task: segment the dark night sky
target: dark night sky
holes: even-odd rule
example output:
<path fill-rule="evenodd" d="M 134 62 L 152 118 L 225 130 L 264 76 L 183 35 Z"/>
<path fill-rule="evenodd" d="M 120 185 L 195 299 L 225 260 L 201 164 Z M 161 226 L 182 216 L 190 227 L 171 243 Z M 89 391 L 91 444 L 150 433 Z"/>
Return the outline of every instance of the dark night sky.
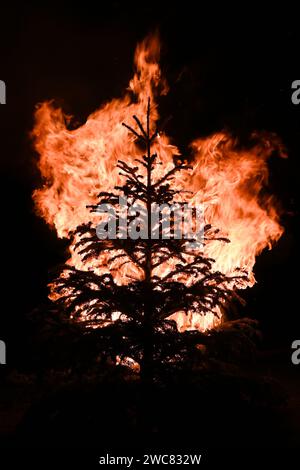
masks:
<path fill-rule="evenodd" d="M 0 107 L 2 219 L 2 246 L 4 287 L 0 329 L 0 339 L 9 338 L 16 343 L 25 330 L 25 313 L 41 302 L 46 295 L 46 285 L 49 269 L 65 258 L 65 243 L 57 240 L 55 235 L 34 213 L 30 194 L 41 182 L 35 164 L 36 158 L 29 139 L 35 104 L 46 99 L 55 99 L 81 122 L 104 101 L 120 95 L 125 88 L 132 73 L 133 54 L 136 43 L 158 26 L 163 41 L 162 67 L 170 86 L 170 93 L 161 103 L 161 117 L 171 117 L 167 129 L 183 151 L 193 138 L 226 128 L 245 140 L 254 129 L 276 132 L 282 139 L 289 153 L 289 160 L 272 160 L 270 186 L 282 201 L 286 212 L 296 214 L 283 216 L 286 233 L 275 249 L 262 255 L 258 261 L 256 270 L 259 283 L 248 295 L 247 313 L 261 319 L 266 335 L 270 341 L 289 343 L 299 335 L 298 276 L 291 273 L 299 261 L 298 237 L 299 233 L 299 188 L 297 167 L 300 150 L 300 108 L 291 103 L 291 82 L 300 77 L 299 68 L 300 32 L 295 14 L 291 11 L 272 11 L 267 14 L 244 5 L 239 11 L 223 13 L 214 6 L 210 9 L 195 10 L 194 2 L 183 1 L 180 6 L 167 2 L 116 2 L 96 7 L 86 2 L 80 6 L 52 2 L 51 7 L 26 5 L 19 7 L 12 5 L 2 15 L 0 37 L 0 79 L 5 80 L 7 87 L 7 104 Z"/>

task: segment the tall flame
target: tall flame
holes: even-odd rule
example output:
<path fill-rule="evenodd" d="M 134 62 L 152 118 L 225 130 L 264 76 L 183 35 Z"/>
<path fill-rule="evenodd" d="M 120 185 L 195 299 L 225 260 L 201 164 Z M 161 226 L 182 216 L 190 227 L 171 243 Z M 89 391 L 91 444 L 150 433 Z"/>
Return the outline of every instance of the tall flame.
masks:
<path fill-rule="evenodd" d="M 111 190 L 122 181 L 116 166 L 118 159 L 129 162 L 139 156 L 133 137 L 129 138 L 127 130 L 122 126 L 122 122 L 130 122 L 133 115 L 145 116 L 148 98 L 151 98 L 151 120 L 154 124 L 159 118 L 156 102 L 157 95 L 167 93 L 168 88 L 159 68 L 160 43 L 157 36 L 151 35 L 137 46 L 134 59 L 136 71 L 123 98 L 115 99 L 105 104 L 89 116 L 86 123 L 74 130 L 67 129 L 71 118 L 49 101 L 38 105 L 35 114 L 35 124 L 32 134 L 39 157 L 38 165 L 45 185 L 34 192 L 33 196 L 38 213 L 57 231 L 58 237 L 69 237 L 69 233 L 79 225 L 90 220 L 91 215 L 86 206 L 96 203 L 99 192 Z M 240 268 L 248 273 L 248 280 L 240 281 L 238 288 L 252 286 L 255 282 L 253 271 L 256 256 L 279 239 L 283 232 L 273 196 L 261 196 L 268 179 L 267 161 L 273 150 L 280 146 L 275 136 L 256 136 L 256 142 L 249 151 L 238 149 L 235 140 L 225 133 L 219 133 L 209 137 L 195 140 L 191 144 L 194 161 L 193 170 L 186 175 L 177 178 L 174 184 L 192 189 L 191 200 L 196 204 L 204 204 L 206 222 L 219 229 L 221 233 L 229 239 L 231 243 L 210 243 L 205 247 L 206 255 L 215 259 L 215 268 L 228 275 L 233 274 Z M 157 171 L 165 172 L 172 167 L 174 155 L 180 155 L 179 151 L 165 134 L 161 134 L 153 146 L 162 164 Z M 217 319 L 213 316 L 192 315 L 187 317 L 179 312 L 175 316 L 180 330 L 196 328 L 204 330 L 213 326 Z M 73 241 L 70 246 L 70 264 L 82 269 L 86 269 L 76 252 Z M 124 283 L 125 269 L 135 271 L 134 267 L 126 267 L 115 273 L 117 281 Z M 107 270 L 107 260 L 104 255 L 94 267 L 99 270 Z"/>

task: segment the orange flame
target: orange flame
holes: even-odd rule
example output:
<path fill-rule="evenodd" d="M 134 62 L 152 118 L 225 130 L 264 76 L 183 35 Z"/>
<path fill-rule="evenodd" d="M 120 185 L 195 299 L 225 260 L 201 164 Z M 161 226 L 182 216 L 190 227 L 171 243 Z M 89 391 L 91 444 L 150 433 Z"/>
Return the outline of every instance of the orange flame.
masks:
<path fill-rule="evenodd" d="M 118 159 L 129 162 L 138 157 L 139 153 L 133 139 L 121 124 L 125 122 L 130 123 L 133 115 L 145 116 L 148 98 L 152 99 L 151 121 L 154 125 L 158 118 L 156 95 L 167 93 L 168 89 L 159 67 L 160 42 L 157 36 L 149 36 L 145 41 L 138 45 L 135 54 L 136 73 L 130 82 L 128 91 L 123 98 L 110 101 L 89 116 L 85 124 L 74 130 L 67 129 L 72 116 L 67 116 L 50 101 L 38 105 L 35 115 L 35 124 L 32 134 L 39 157 L 38 165 L 45 185 L 34 192 L 33 196 L 37 210 L 50 226 L 54 226 L 59 237 L 66 237 L 79 225 L 92 219 L 86 205 L 97 203 L 97 195 L 101 191 L 109 191 L 122 182 L 116 165 Z M 230 239 L 230 243 L 209 243 L 205 248 L 205 254 L 216 260 L 214 268 L 226 274 L 235 274 L 239 268 L 248 272 L 248 280 L 240 281 L 235 287 L 244 288 L 255 284 L 253 272 L 256 256 L 279 239 L 283 232 L 273 197 L 262 197 L 261 193 L 268 179 L 267 159 L 279 144 L 276 137 L 256 136 L 257 143 L 249 150 L 238 150 L 235 141 L 224 132 L 209 137 L 195 140 L 191 145 L 194 156 L 194 169 L 187 174 L 178 176 L 174 185 L 191 188 L 194 194 L 189 198 L 196 204 L 204 204 L 206 222 L 219 229 L 221 234 Z M 173 166 L 173 156 L 181 154 L 165 134 L 161 134 L 153 146 L 163 165 L 158 165 L 156 171 L 164 173 Z M 200 314 L 187 316 L 179 311 L 175 318 L 180 329 L 199 329 L 204 330 L 213 326 L 219 321 L 213 314 L 204 316 Z M 140 274 L 135 266 L 127 265 L 119 270 L 116 264 L 109 269 L 115 268 L 116 281 L 124 283 L 128 274 L 139 278 Z M 87 269 L 74 249 L 74 241 L 70 247 L 71 256 L 68 263 L 82 269 Z M 108 260 L 105 254 L 100 259 L 93 262 L 93 268 L 100 272 L 108 271 Z M 131 100 L 134 93 L 136 101 Z"/>

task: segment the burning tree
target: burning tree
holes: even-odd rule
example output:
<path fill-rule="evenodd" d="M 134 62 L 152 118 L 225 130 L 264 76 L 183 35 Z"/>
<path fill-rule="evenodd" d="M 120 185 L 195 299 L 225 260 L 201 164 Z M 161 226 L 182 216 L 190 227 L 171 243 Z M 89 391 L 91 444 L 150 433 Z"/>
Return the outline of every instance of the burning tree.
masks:
<path fill-rule="evenodd" d="M 56 304 L 63 308 L 68 317 L 84 326 L 88 332 L 95 331 L 101 345 L 102 357 L 129 364 L 139 369 L 143 378 L 148 381 L 153 379 L 161 366 L 165 367 L 183 364 L 194 355 L 204 332 L 196 331 L 179 332 L 174 318 L 179 313 L 186 315 L 217 315 L 236 294 L 232 286 L 233 279 L 237 284 L 237 276 L 227 276 L 213 269 L 213 259 L 205 256 L 195 235 L 177 237 L 174 231 L 177 213 L 168 211 L 160 213 L 154 224 L 152 217 L 158 207 L 168 207 L 173 203 L 178 209 L 188 204 L 183 200 L 185 191 L 172 187 L 172 180 L 177 173 L 189 170 L 190 166 L 182 160 L 177 160 L 171 169 L 156 174 L 155 169 L 161 163 L 157 154 L 152 152 L 153 143 L 159 136 L 157 130 L 153 130 L 150 120 L 150 102 L 149 98 L 145 127 L 137 116 L 133 116 L 138 129 L 123 124 L 135 138 L 135 142 L 142 150 L 140 158 L 134 159 L 134 166 L 119 159 L 117 166 L 125 180 L 123 185 L 116 186 L 114 192 L 100 192 L 98 205 L 89 205 L 92 214 L 97 214 L 105 207 L 114 208 L 107 219 L 102 219 L 102 224 L 97 226 L 91 221 L 78 227 L 74 234 L 76 240 L 75 248 L 85 268 L 83 270 L 66 264 L 53 283 L 52 290 Z M 202 242 L 230 242 L 218 236 L 218 232 L 206 224 L 203 228 Z M 129 223 L 125 227 L 120 222 L 123 210 L 120 204 L 120 195 L 126 198 L 127 209 L 129 208 Z M 117 236 L 110 237 L 102 231 L 111 223 L 119 228 Z M 113 275 L 125 265 L 131 268 L 121 282 Z M 189 226 L 195 226 L 195 209 L 190 212 Z M 105 254 L 105 268 L 97 269 L 97 262 Z M 131 210 L 138 203 L 139 211 Z M 139 236 L 132 236 L 132 227 Z"/>

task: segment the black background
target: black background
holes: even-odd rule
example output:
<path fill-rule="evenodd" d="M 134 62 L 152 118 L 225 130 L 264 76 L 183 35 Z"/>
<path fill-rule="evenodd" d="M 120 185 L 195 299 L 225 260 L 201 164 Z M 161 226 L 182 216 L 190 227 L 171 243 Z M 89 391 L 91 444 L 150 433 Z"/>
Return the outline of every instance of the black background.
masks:
<path fill-rule="evenodd" d="M 267 345 L 289 348 L 292 341 L 300 336 L 298 281 L 299 189 L 298 161 L 300 153 L 300 107 L 291 103 L 291 82 L 300 78 L 299 67 L 300 31 L 296 12 L 291 8 L 273 7 L 266 13 L 254 5 L 221 9 L 217 3 L 207 8 L 204 4 L 186 1 L 179 4 L 164 2 L 105 2 L 73 4 L 53 2 L 48 5 L 6 5 L 2 10 L 0 37 L 0 79 L 7 83 L 7 104 L 0 107 L 2 278 L 2 294 L 0 324 L 0 338 L 6 340 L 10 363 L 19 362 L 22 340 L 26 334 L 26 314 L 46 298 L 49 268 L 66 259 L 66 243 L 57 239 L 54 231 L 35 215 L 31 197 L 32 191 L 42 183 L 36 166 L 37 159 L 30 140 L 35 104 L 48 99 L 54 99 L 81 124 L 103 102 L 123 93 L 133 72 L 133 55 L 136 43 L 158 27 L 162 41 L 162 69 L 170 86 L 169 96 L 161 101 L 161 118 L 171 117 L 167 130 L 184 154 L 193 138 L 226 128 L 243 141 L 254 129 L 276 132 L 282 139 L 290 156 L 286 161 L 275 157 L 270 164 L 270 188 L 282 203 L 284 210 L 282 221 L 286 229 L 285 234 L 273 250 L 264 252 L 258 259 L 255 270 L 258 284 L 246 294 L 249 303 L 242 313 L 260 319 Z"/>

